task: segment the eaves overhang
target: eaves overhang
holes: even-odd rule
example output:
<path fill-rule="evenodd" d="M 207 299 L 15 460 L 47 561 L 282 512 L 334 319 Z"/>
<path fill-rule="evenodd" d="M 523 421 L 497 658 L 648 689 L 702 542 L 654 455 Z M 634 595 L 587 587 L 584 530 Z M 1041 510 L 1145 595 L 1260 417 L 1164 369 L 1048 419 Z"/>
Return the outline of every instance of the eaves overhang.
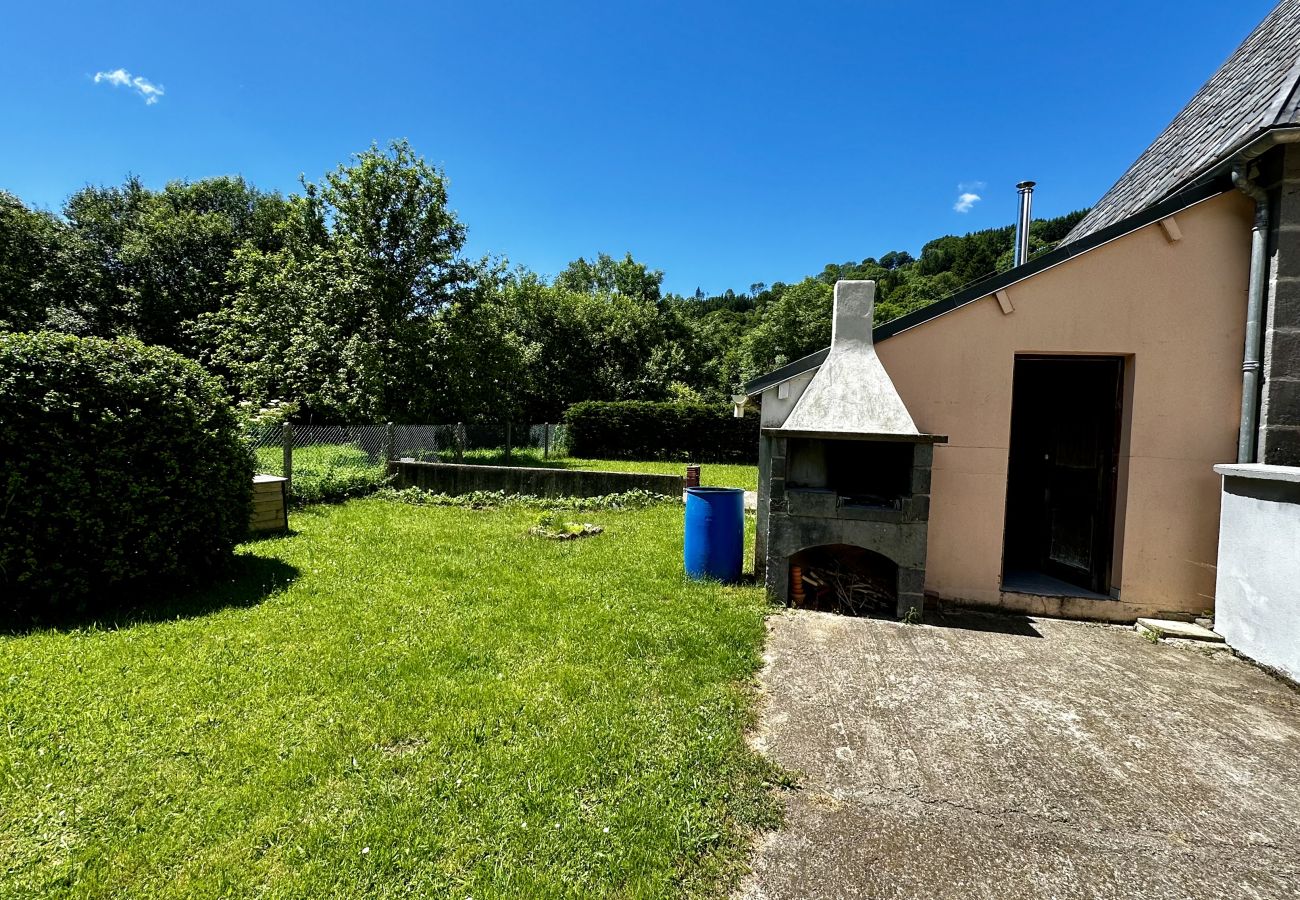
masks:
<path fill-rule="evenodd" d="M 1086 235 L 1076 241 L 1035 257 L 1022 265 L 977 281 L 945 298 L 873 328 L 873 341 L 877 343 L 1004 289 L 1185 209 L 1233 189 L 1230 171 L 1220 167 L 1186 188 L 1125 219 Z M 789 379 L 818 367 L 826 360 L 830 347 L 801 358 L 745 383 L 743 389 L 747 396 L 752 396 Z"/>

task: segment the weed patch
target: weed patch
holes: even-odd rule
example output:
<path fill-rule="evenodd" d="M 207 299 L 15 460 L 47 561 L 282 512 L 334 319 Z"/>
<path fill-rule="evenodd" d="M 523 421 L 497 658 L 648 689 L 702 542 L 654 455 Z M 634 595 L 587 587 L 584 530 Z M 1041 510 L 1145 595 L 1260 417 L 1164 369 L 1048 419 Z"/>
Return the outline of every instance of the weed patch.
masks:
<path fill-rule="evenodd" d="M 375 498 L 419 506 L 446 507 L 477 509 L 515 508 L 553 510 L 621 510 L 640 509 L 663 504 L 681 504 L 680 499 L 641 490 L 585 498 L 545 498 L 537 496 L 478 491 L 457 495 L 450 495 L 425 491 L 418 488 L 395 489 L 383 488 L 375 492 Z"/>

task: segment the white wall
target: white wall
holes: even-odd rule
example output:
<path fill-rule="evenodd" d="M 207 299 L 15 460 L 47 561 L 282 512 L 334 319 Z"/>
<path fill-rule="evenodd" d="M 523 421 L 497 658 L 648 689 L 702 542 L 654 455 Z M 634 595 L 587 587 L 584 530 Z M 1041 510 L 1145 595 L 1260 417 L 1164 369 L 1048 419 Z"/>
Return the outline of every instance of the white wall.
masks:
<path fill-rule="evenodd" d="M 811 381 L 818 369 L 814 369 L 801 373 L 768 388 L 761 393 L 761 427 L 781 427 Z"/>
<path fill-rule="evenodd" d="M 1215 628 L 1234 649 L 1260 663 L 1278 670 L 1292 679 L 1300 680 L 1300 468 L 1256 464 L 1214 466 L 1223 479 L 1217 576 Z"/>

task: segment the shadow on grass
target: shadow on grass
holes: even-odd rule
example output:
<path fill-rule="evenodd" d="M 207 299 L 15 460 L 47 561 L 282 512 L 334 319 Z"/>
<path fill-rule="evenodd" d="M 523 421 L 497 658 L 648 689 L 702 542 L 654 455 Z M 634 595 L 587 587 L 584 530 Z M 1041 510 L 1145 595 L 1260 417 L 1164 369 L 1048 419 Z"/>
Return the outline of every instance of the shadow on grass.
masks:
<path fill-rule="evenodd" d="M 299 569 L 279 559 L 241 553 L 201 587 L 167 589 L 159 586 L 146 591 L 138 589 L 130 593 L 128 600 L 106 601 L 84 610 L 17 621 L 7 619 L 0 612 L 0 636 L 18 636 L 44 630 L 69 631 L 90 628 L 109 630 L 128 628 L 136 625 L 195 618 L 225 610 L 253 607 L 289 585 L 299 576 Z M 257 541 L 261 543 L 291 536 L 292 532 L 279 534 Z"/>
<path fill-rule="evenodd" d="M 291 526 L 287 529 L 278 531 L 254 532 L 244 539 L 243 545 L 273 543 L 297 536 L 302 533 Z M 326 505 L 327 501 L 321 501 L 316 503 L 306 504 L 308 506 Z M 291 506 L 290 513 L 295 511 Z M 336 501 L 340 503 L 346 501 Z"/>

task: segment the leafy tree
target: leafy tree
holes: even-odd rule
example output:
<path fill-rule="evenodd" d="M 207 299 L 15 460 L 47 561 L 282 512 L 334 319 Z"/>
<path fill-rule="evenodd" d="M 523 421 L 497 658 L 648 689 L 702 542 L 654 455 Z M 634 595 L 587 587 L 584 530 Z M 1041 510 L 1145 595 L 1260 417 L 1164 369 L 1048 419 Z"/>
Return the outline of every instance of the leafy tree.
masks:
<path fill-rule="evenodd" d="M 645 302 L 659 302 L 661 295 L 662 271 L 648 269 L 644 264 L 636 262 L 629 252 L 622 260 L 615 260 L 607 254 L 600 253 L 595 262 L 589 262 L 582 257 L 570 263 L 555 279 L 555 286 L 562 289 L 591 294 L 615 294 Z"/>
<path fill-rule="evenodd" d="M 432 319 L 430 352 L 424 374 L 426 380 L 442 389 L 428 400 L 424 421 L 455 421 L 481 424 L 487 419 L 499 424 L 504 418 L 536 420 L 526 406 L 534 367 L 544 362 L 537 358 L 537 347 L 528 344 L 519 327 L 519 314 L 506 287 L 515 274 L 507 273 L 502 262 L 482 261 L 471 284 Z"/>
<path fill-rule="evenodd" d="M 228 300 L 233 288 L 225 276 L 237 250 L 247 245 L 270 250 L 279 244 L 277 227 L 288 211 L 284 200 L 277 194 L 261 192 L 234 176 L 192 182 L 172 181 L 160 192 L 152 192 L 133 176 L 120 187 L 86 187 L 70 197 L 64 209 L 69 228 L 65 251 L 80 263 L 76 291 L 66 291 L 59 304 L 67 329 L 108 336 L 124 334 L 194 355 L 193 325 L 201 315 L 217 310 Z"/>
<path fill-rule="evenodd" d="M 227 378 L 240 396 L 259 402 L 276 399 L 298 401 L 308 416 L 337 421 L 411 420 L 435 415 L 440 385 L 431 377 L 442 369 L 435 355 L 440 347 L 433 319 L 452 307 L 473 279 L 474 268 L 460 257 L 466 230 L 447 206 L 445 175 L 414 154 L 407 142 L 394 142 L 385 151 L 373 146 L 326 176 L 324 185 L 304 184 L 304 194 L 289 201 L 290 213 L 280 233 L 285 246 L 270 251 L 248 246 L 238 253 L 232 274 L 237 290 L 231 304 L 204 317 L 202 332 L 212 346 L 205 359 Z"/>
<path fill-rule="evenodd" d="M 466 237 L 466 228 L 448 207 L 445 173 L 417 156 L 406 140 L 392 142 L 384 152 L 375 145 L 327 175 L 322 187 L 307 186 L 307 196 L 313 201 L 305 207 L 320 218 L 316 233 L 323 233 L 327 222 L 333 245 L 345 245 L 365 261 L 371 280 L 371 288 L 383 294 L 374 300 L 391 319 L 438 311 L 471 275 L 471 266 L 460 256 Z"/>
<path fill-rule="evenodd" d="M 882 299 L 877 300 L 875 312 L 875 324 L 886 322 L 929 305 L 954 293 L 963 286 L 957 275 L 951 272 L 940 272 L 931 276 L 923 276 L 912 271 Z"/>
<path fill-rule="evenodd" d="M 550 286 L 535 275 L 523 274 L 506 287 L 506 302 L 516 313 L 514 326 L 524 348 L 530 371 L 525 407 L 534 419 L 556 421 L 567 406 L 583 400 L 661 399 L 672 380 L 682 380 L 683 357 L 681 348 L 667 338 L 674 321 L 662 313 L 653 301 L 619 292 L 611 293 L 572 290 L 559 279 Z"/>
<path fill-rule="evenodd" d="M 751 282 L 746 292 L 663 296 L 662 273 L 627 255 L 576 259 L 551 281 L 493 260 L 468 261 L 462 255 L 466 229 L 449 208 L 445 176 L 402 142 L 371 148 L 289 198 L 259 191 L 237 177 L 173 182 L 154 192 L 133 176 L 117 186 L 85 188 L 69 197 L 61 217 L 28 209 L 10 195 L 0 194 L 0 328 L 51 328 L 81 335 L 135 336 L 201 360 L 243 399 L 294 401 L 302 416 L 324 421 L 557 420 L 564 407 L 583 400 L 657 400 L 686 397 L 721 403 L 743 379 L 824 346 L 829 339 L 832 286 L 840 279 L 875 280 L 878 324 L 927 306 L 974 280 L 1010 266 L 1013 228 L 944 236 L 927 243 L 917 259 L 903 249 L 826 266 L 816 276 L 794 284 Z M 1031 253 L 1049 250 L 1078 222 L 1083 212 L 1031 224 Z"/>
<path fill-rule="evenodd" d="M 47 311 L 57 290 L 62 223 L 52 215 L 31 210 L 11 194 L 0 192 L 0 330 L 27 331 L 41 326 L 47 318 Z"/>
<path fill-rule="evenodd" d="M 763 309 L 757 324 L 744 336 L 742 372 L 743 378 L 749 378 L 825 347 L 830 343 L 833 306 L 833 287 L 823 282 L 810 278 L 784 289 L 780 298 Z"/>
<path fill-rule="evenodd" d="M 913 257 L 905 251 L 890 251 L 882 256 L 877 264 L 881 267 L 888 270 L 892 270 L 910 265 L 915 261 Z M 863 266 L 870 264 L 871 260 L 864 260 Z"/>
<path fill-rule="evenodd" d="M 1065 238 L 1069 233 L 1087 213 L 1088 209 L 1081 209 L 1062 216 L 1050 219 L 1036 219 L 1031 222 L 1030 229 L 1031 238 L 1035 238 L 1053 247 Z"/>
<path fill-rule="evenodd" d="M 753 315 L 749 312 L 720 307 L 695 318 L 682 317 L 689 330 L 689 350 L 691 354 L 689 374 L 694 376 L 690 382 L 704 401 L 721 403 L 743 381 L 742 372 L 745 368 L 744 339 L 753 322 Z"/>
<path fill-rule="evenodd" d="M 368 286 L 364 270 L 351 252 L 325 247 L 298 253 L 289 248 L 268 253 L 251 249 L 239 252 L 232 275 L 238 289 L 231 304 L 204 318 L 201 326 L 211 346 L 204 361 L 228 381 L 238 396 L 262 406 L 277 398 L 298 403 L 306 416 L 327 421 L 379 421 L 389 412 L 381 404 L 386 391 L 383 357 L 387 339 L 385 324 L 367 304 Z"/>

